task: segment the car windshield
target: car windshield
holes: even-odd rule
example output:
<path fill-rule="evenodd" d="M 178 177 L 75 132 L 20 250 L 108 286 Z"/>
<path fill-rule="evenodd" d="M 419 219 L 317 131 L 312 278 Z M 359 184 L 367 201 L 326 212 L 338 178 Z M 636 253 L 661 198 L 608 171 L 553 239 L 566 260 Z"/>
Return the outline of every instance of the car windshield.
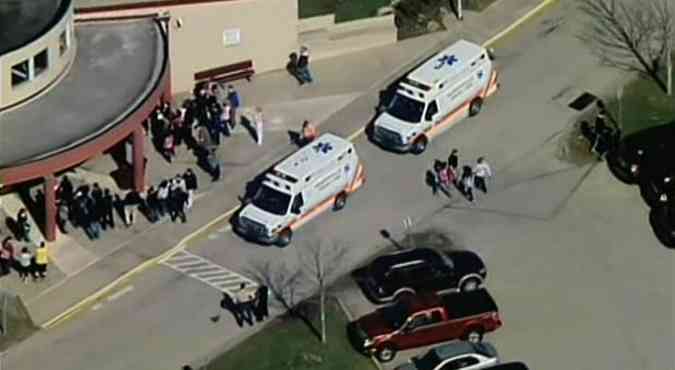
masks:
<path fill-rule="evenodd" d="M 408 317 L 408 307 L 406 303 L 400 301 L 392 305 L 381 308 L 384 319 L 389 323 L 391 327 L 395 329 L 399 329 L 406 321 Z"/>
<path fill-rule="evenodd" d="M 424 108 L 423 103 L 397 93 L 392 100 L 387 110 L 389 114 L 401 120 L 411 123 L 420 123 Z"/>
<path fill-rule="evenodd" d="M 277 215 L 286 215 L 290 202 L 292 196 L 281 192 L 267 186 L 262 186 L 255 195 L 252 200 L 253 205 L 267 212 Z"/>
<path fill-rule="evenodd" d="M 431 370 L 441 362 L 441 360 L 437 355 L 436 351 L 430 351 L 422 357 L 416 358 L 413 359 L 413 362 L 418 370 Z"/>

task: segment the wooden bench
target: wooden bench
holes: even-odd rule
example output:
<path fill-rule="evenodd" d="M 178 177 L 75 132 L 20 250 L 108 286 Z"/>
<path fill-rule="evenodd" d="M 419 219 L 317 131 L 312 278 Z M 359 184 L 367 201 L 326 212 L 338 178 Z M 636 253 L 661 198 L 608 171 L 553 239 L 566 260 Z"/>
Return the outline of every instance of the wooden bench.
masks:
<path fill-rule="evenodd" d="M 212 82 L 228 82 L 243 79 L 250 81 L 255 72 L 252 60 L 248 60 L 198 72 L 194 74 L 195 83 Z"/>

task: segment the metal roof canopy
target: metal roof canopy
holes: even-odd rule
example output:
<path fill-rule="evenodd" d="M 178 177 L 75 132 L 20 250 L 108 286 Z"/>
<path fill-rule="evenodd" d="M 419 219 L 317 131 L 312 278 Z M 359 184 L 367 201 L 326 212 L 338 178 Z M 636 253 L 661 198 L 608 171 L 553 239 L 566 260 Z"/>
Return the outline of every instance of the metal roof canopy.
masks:
<path fill-rule="evenodd" d="M 353 148 L 353 144 L 347 140 L 330 133 L 325 133 L 316 139 L 311 143 L 300 149 L 290 156 L 274 167 L 274 170 L 291 177 L 297 179 L 300 184 L 304 183 L 307 177 L 326 166 L 330 161 L 335 159 L 349 148 Z"/>

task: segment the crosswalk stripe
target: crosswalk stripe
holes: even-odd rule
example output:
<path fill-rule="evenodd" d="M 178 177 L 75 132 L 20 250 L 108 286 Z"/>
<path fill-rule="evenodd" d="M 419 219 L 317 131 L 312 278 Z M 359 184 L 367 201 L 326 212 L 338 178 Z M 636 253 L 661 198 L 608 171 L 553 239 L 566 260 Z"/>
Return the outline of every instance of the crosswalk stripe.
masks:
<path fill-rule="evenodd" d="M 198 261 L 200 262 L 195 262 L 177 265 L 173 265 L 178 269 L 184 270 L 186 271 L 191 269 L 196 268 L 200 266 L 206 266 L 209 264 L 203 261 Z"/>
<path fill-rule="evenodd" d="M 159 263 L 174 270 L 204 283 L 220 291 L 232 294 L 238 291 L 241 284 L 246 283 L 248 289 L 255 290 L 258 285 L 255 281 L 219 265 L 205 258 L 186 251 L 181 251 Z"/>
<path fill-rule="evenodd" d="M 237 275 L 227 271 L 220 271 L 216 272 L 211 272 L 205 273 L 193 274 L 193 278 L 194 277 L 201 280 L 207 280 L 212 277 L 228 275 Z"/>
<path fill-rule="evenodd" d="M 222 269 L 218 266 L 212 265 L 209 266 L 201 267 L 193 269 L 188 270 L 190 271 L 185 271 L 186 274 L 193 275 L 199 275 L 203 273 L 210 272 L 218 271 L 222 273 Z"/>
<path fill-rule="evenodd" d="M 224 277 L 217 277 L 206 279 L 203 280 L 206 281 L 210 283 L 214 283 L 226 281 L 235 280 L 242 280 L 240 276 L 228 276 Z"/>

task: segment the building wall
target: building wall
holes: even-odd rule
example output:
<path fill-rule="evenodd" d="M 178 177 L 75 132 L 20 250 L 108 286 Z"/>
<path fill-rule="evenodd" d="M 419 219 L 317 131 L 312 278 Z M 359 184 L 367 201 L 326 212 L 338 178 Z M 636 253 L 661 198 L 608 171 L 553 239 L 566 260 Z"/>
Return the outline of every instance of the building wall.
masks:
<path fill-rule="evenodd" d="M 0 110 L 16 106 L 42 92 L 60 78 L 74 60 L 76 53 L 76 41 L 73 27 L 74 13 L 72 4 L 58 24 L 42 36 L 28 44 L 18 49 L 0 56 Z M 48 58 L 47 69 L 30 80 L 12 87 L 12 67 L 23 61 L 28 61 L 32 64 L 36 55 L 47 48 Z M 60 37 L 65 31 L 69 45 L 64 54 L 60 56 Z"/>
<path fill-rule="evenodd" d="M 297 0 L 240 0 L 173 6 L 166 9 L 171 13 L 170 33 L 170 55 L 172 67 L 172 89 L 174 93 L 190 91 L 194 84 L 194 72 L 252 59 L 257 73 L 286 67 L 289 53 L 298 48 L 298 17 Z M 240 44 L 236 46 L 224 46 L 223 32 L 227 29 L 240 29 Z"/>

